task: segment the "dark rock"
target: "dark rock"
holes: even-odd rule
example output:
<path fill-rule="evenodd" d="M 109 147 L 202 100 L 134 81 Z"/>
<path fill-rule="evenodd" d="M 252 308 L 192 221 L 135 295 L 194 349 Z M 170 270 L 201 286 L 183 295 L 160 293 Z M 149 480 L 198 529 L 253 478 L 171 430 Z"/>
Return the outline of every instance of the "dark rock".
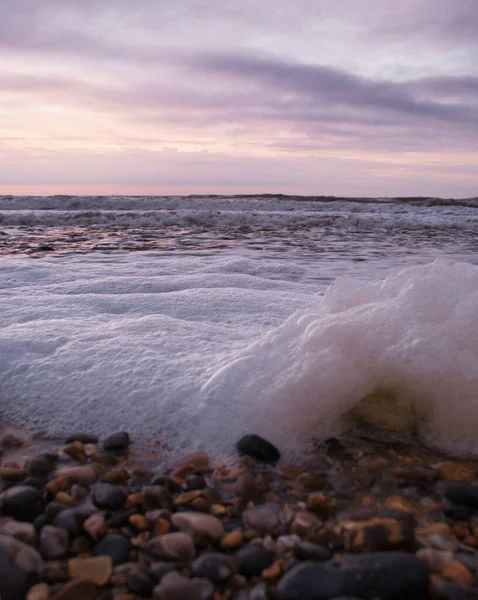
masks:
<path fill-rule="evenodd" d="M 155 558 L 171 561 L 175 561 L 187 563 L 193 560 L 196 554 L 194 543 L 192 538 L 189 534 L 180 532 L 174 532 L 156 536 L 149 540 L 145 548 L 146 551 Z"/>
<path fill-rule="evenodd" d="M 74 508 L 69 508 L 62 511 L 54 518 L 53 523 L 55 527 L 67 530 L 72 536 L 78 536 L 82 531 L 82 522 Z"/>
<path fill-rule="evenodd" d="M 133 507 L 132 509 L 118 513 L 111 517 L 107 522 L 108 528 L 113 529 L 118 529 L 129 524 L 129 517 L 137 513 Z"/>
<path fill-rule="evenodd" d="M 247 546 L 242 548 L 236 553 L 235 557 L 238 562 L 238 569 L 240 574 L 249 577 L 260 575 L 264 569 L 270 566 L 273 562 L 275 557 L 274 554 L 261 547 L 251 546 Z"/>
<path fill-rule="evenodd" d="M 97 444 L 98 440 L 98 436 L 82 432 L 75 432 L 67 437 L 65 440 L 65 444 L 69 444 L 75 442 L 80 442 L 84 444 Z"/>
<path fill-rule="evenodd" d="M 146 475 L 141 475 L 135 474 L 128 480 L 127 485 L 128 494 L 132 494 L 141 492 L 144 487 L 150 485 L 151 481 L 150 477 Z"/>
<path fill-rule="evenodd" d="M 0 535 L 0 598 L 3 600 L 16 600 L 23 599 L 30 587 L 41 581 L 43 574 L 43 562 L 38 552 L 28 545 L 11 537 Z"/>
<path fill-rule="evenodd" d="M 160 509 L 174 510 L 174 502 L 171 493 L 166 488 L 159 485 L 151 485 L 143 488 L 143 506 L 145 511 Z"/>
<path fill-rule="evenodd" d="M 454 583 L 444 582 L 438 582 L 434 587 L 434 592 L 433 596 L 434 600 L 478 600 L 478 589 L 475 587 L 460 585 Z"/>
<path fill-rule="evenodd" d="M 414 556 L 403 553 L 375 553 L 362 555 L 344 555 L 338 559 L 320 563 L 310 561 L 304 562 L 287 573 L 278 584 L 277 589 L 281 600 L 329 600 L 342 595 L 356 596 L 364 600 L 372 600 L 376 598 L 383 600 L 422 600 L 428 597 L 428 590 L 430 581 L 429 570 L 425 563 Z"/>
<path fill-rule="evenodd" d="M 31 476 L 42 478 L 47 478 L 51 472 L 55 469 L 56 463 L 58 459 L 57 455 L 45 453 L 46 454 L 41 454 L 34 457 L 30 458 L 26 461 L 26 468 L 28 472 Z"/>
<path fill-rule="evenodd" d="M 212 583 L 206 579 L 200 579 L 198 578 L 189 580 L 178 575 L 177 579 L 163 582 L 154 588 L 153 595 L 153 600 L 209 600 L 213 598 L 214 591 L 214 587 Z M 165 580 L 171 577 L 172 572 Z"/>
<path fill-rule="evenodd" d="M 5 516 L 10 516 L 19 521 L 24 521 L 33 522 L 38 515 L 41 514 L 44 505 L 42 492 L 36 488 L 29 486 L 20 485 L 11 488 L 4 492 L 0 508 L 0 512 Z"/>
<path fill-rule="evenodd" d="M 444 492 L 446 498 L 454 504 L 465 506 L 472 509 L 478 509 L 478 486 L 473 485 L 472 483 L 464 482 L 450 482 L 446 484 Z"/>
<path fill-rule="evenodd" d="M 174 494 L 181 492 L 182 488 L 178 483 L 169 477 L 161 474 L 157 474 L 152 478 L 150 483 L 154 486 L 158 485 L 166 488 L 169 492 Z"/>
<path fill-rule="evenodd" d="M 205 553 L 195 560 L 192 566 L 192 571 L 195 576 L 208 579 L 216 584 L 226 583 L 238 570 L 238 562 L 231 557 L 220 553 L 210 552 L 212 553 Z"/>
<path fill-rule="evenodd" d="M 40 550 L 42 555 L 47 559 L 57 559 L 63 557 L 68 552 L 69 544 L 69 535 L 67 530 L 58 528 L 47 524 L 41 531 L 40 540 Z"/>
<path fill-rule="evenodd" d="M 107 483 L 97 483 L 92 486 L 92 491 L 93 501 L 98 508 L 111 511 L 118 510 L 123 508 L 127 495 L 114 485 Z"/>
<path fill-rule="evenodd" d="M 261 462 L 270 463 L 276 463 L 280 458 L 280 452 L 275 446 L 260 436 L 253 434 L 242 436 L 236 446 L 237 450 L 240 455 L 247 455 Z"/>
<path fill-rule="evenodd" d="M 50 600 L 96 600 L 100 590 L 92 583 L 84 579 L 74 579 L 63 585 L 59 590 L 55 592 L 53 596 L 50 596 Z"/>
<path fill-rule="evenodd" d="M 205 488 L 207 484 L 205 479 L 202 475 L 194 474 L 186 478 L 184 487 L 186 492 L 187 491 L 200 490 Z"/>
<path fill-rule="evenodd" d="M 48 481 L 48 479 L 42 477 L 28 476 L 30 477 L 26 477 L 22 482 L 22 485 L 34 487 L 40 490 L 42 490 Z"/>
<path fill-rule="evenodd" d="M 130 551 L 132 546 L 129 540 L 124 536 L 116 534 L 112 534 L 106 536 L 93 547 L 93 554 L 96 556 L 103 555 L 110 556 L 114 566 L 115 566 L 128 561 Z"/>
<path fill-rule="evenodd" d="M 159 564 L 150 568 L 155 578 L 158 583 L 162 580 L 163 577 L 169 573 L 178 569 L 178 565 L 174 562 L 169 562 L 165 563 Z"/>
<path fill-rule="evenodd" d="M 105 451 L 122 452 L 127 451 L 129 446 L 131 442 L 129 434 L 126 432 L 119 432 L 112 434 L 105 439 L 103 443 L 103 448 Z"/>
<path fill-rule="evenodd" d="M 251 472 L 247 471 L 239 475 L 235 483 L 235 494 L 246 502 L 253 501 L 257 501 L 261 495 L 261 491 L 258 485 L 254 476 Z"/>
<path fill-rule="evenodd" d="M 326 548 L 322 546 L 306 541 L 301 541 L 294 547 L 294 552 L 297 558 L 301 560 L 306 560 L 323 561 L 327 560 L 331 558 L 331 552 Z"/>
<path fill-rule="evenodd" d="M 129 591 L 140 596 L 144 596 L 148 597 L 152 595 L 153 588 L 157 585 L 158 581 L 153 572 L 152 569 L 145 567 L 139 567 L 127 575 L 127 586 Z"/>

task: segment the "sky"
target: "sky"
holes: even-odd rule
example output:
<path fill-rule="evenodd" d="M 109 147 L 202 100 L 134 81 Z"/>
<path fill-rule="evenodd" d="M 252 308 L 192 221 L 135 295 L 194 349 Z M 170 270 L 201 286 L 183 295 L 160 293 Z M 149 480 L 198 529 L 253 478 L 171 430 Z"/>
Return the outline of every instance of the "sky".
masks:
<path fill-rule="evenodd" d="M 0 194 L 104 194 L 285 193 L 318 195 L 478 197 L 478 0 L 235 0 L 0 0 Z"/>

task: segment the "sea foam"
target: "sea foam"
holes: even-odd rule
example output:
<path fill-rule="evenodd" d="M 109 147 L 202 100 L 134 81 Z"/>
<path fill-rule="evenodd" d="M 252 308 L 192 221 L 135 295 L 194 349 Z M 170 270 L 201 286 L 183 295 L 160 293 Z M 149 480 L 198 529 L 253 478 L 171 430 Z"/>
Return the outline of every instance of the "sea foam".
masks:
<path fill-rule="evenodd" d="M 79 428 L 105 434 L 117 429 L 129 429 L 138 443 L 153 438 L 167 440 L 174 451 L 202 446 L 216 456 L 230 455 L 241 434 L 254 432 L 269 438 L 288 457 L 300 452 L 310 439 L 342 434 L 357 426 L 372 430 L 416 434 L 427 444 L 453 454 L 478 456 L 478 362 L 475 357 L 478 334 L 478 266 L 442 260 L 397 271 L 380 280 L 364 281 L 349 277 L 338 279 L 323 291 L 299 261 L 255 260 L 238 256 L 136 255 L 120 254 L 37 260 L 11 258 L 0 261 L 0 275 L 4 283 L 0 298 L 0 390 L 3 417 L 32 428 L 47 428 L 60 434 Z"/>

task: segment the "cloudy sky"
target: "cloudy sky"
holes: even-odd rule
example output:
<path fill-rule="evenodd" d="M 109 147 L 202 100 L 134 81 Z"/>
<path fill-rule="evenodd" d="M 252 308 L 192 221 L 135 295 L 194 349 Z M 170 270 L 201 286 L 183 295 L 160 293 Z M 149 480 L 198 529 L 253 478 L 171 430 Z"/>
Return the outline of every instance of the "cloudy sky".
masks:
<path fill-rule="evenodd" d="M 478 196 L 478 0 L 217 0 L 0 0 L 0 193 L 165 193 L 290 193 L 350 195 L 424 195 L 461 197 Z"/>

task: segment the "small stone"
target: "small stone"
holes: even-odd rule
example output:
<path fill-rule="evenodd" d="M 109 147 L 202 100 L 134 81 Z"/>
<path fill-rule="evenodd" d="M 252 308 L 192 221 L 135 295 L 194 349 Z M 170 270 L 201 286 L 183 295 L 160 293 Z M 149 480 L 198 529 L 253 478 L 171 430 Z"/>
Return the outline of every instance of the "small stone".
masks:
<path fill-rule="evenodd" d="M 36 477 L 43 478 L 47 478 L 54 469 L 58 457 L 54 454 L 41 454 L 28 459 L 27 458 L 26 464 L 26 468 L 29 474 Z"/>
<path fill-rule="evenodd" d="M 446 485 L 445 490 L 445 497 L 455 504 L 462 505 L 472 509 L 478 509 L 478 487 L 468 482 L 451 482 Z"/>
<path fill-rule="evenodd" d="M 476 475 L 475 471 L 464 465 L 457 462 L 451 461 L 447 461 L 440 464 L 439 469 L 440 474 L 442 478 L 448 481 L 465 482 L 471 482 L 476 479 Z"/>
<path fill-rule="evenodd" d="M 43 496 L 41 491 L 31 486 L 18 485 L 10 488 L 2 494 L 0 504 L 0 510 L 3 515 L 12 517 L 19 521 L 23 521 L 32 522 L 43 510 Z"/>
<path fill-rule="evenodd" d="M 347 549 L 355 551 L 368 552 L 376 552 L 388 550 L 407 549 L 413 545 L 415 540 L 413 523 L 404 520 L 400 520 L 389 518 L 376 518 L 369 521 L 364 521 L 341 523 L 347 532 L 345 545 Z"/>
<path fill-rule="evenodd" d="M 188 465 L 193 468 L 193 472 L 197 472 L 208 471 L 210 464 L 210 460 L 209 455 L 205 452 L 201 450 L 196 450 L 183 455 L 178 458 L 175 462 L 175 466 L 184 465 Z"/>
<path fill-rule="evenodd" d="M 325 600 L 345 596 L 355 596 L 365 599 L 398 600 L 402 598 L 409 600 L 421 600 L 428 598 L 429 576 L 428 567 L 420 560 L 411 554 L 393 553 L 376 553 L 360 555 L 345 555 L 340 558 L 321 563 L 310 561 L 303 562 L 286 573 L 277 586 L 278 595 L 281 600 Z"/>
<path fill-rule="evenodd" d="M 471 572 L 458 560 L 454 559 L 447 563 L 442 572 L 443 577 L 455 583 L 462 585 L 471 585 L 473 578 Z"/>
<path fill-rule="evenodd" d="M 82 525 L 81 520 L 75 509 L 72 508 L 70 509 L 63 510 L 57 514 L 53 521 L 53 525 L 58 528 L 67 530 L 73 537 L 81 533 Z"/>
<path fill-rule="evenodd" d="M 176 507 L 178 507 L 192 503 L 192 501 L 196 499 L 202 495 L 202 490 L 194 490 L 179 495 L 179 496 L 174 499 L 174 503 Z"/>
<path fill-rule="evenodd" d="M 308 490 L 313 491 L 318 491 L 323 489 L 325 485 L 325 479 L 321 476 L 316 474 L 304 472 L 297 477 L 295 481 L 303 487 Z"/>
<path fill-rule="evenodd" d="M 206 488 L 207 484 L 206 480 L 202 475 L 196 474 L 192 474 L 186 478 L 185 482 L 184 487 L 186 491 L 201 490 Z"/>
<path fill-rule="evenodd" d="M 76 442 L 80 442 L 83 444 L 97 444 L 98 440 L 98 436 L 86 433 L 80 432 L 75 432 L 66 438 L 65 441 L 66 444 L 70 444 Z"/>
<path fill-rule="evenodd" d="M 237 443 L 236 447 L 239 454 L 249 456 L 261 462 L 268 463 L 276 463 L 280 458 L 280 452 L 274 445 L 260 436 L 253 434 L 242 436 L 242 438 Z"/>
<path fill-rule="evenodd" d="M 98 477 L 99 471 L 92 465 L 85 465 L 83 466 L 79 466 L 64 468 L 57 472 L 57 476 L 61 476 L 68 477 L 70 482 L 79 484 L 84 485 L 90 485 L 94 483 Z"/>
<path fill-rule="evenodd" d="M 309 512 L 301 511 L 296 513 L 296 514 L 291 525 L 291 533 L 297 535 L 301 537 L 305 537 L 317 531 L 321 527 L 322 523 L 315 514 Z"/>
<path fill-rule="evenodd" d="M 130 551 L 132 547 L 131 543 L 127 538 L 122 535 L 116 534 L 112 534 L 106 536 L 96 544 L 93 550 L 93 554 L 96 556 L 100 556 L 104 555 L 110 557 L 114 566 L 115 566 L 128 561 Z"/>
<path fill-rule="evenodd" d="M 83 464 L 87 463 L 87 457 L 85 452 L 83 443 L 79 441 L 74 442 L 64 447 L 62 452 L 74 460 Z"/>
<path fill-rule="evenodd" d="M 92 493 L 93 501 L 98 508 L 111 511 L 118 510 L 124 507 L 127 495 L 113 484 L 105 483 L 97 483 L 92 486 Z"/>
<path fill-rule="evenodd" d="M 105 474 L 103 478 L 103 482 L 114 484 L 123 484 L 127 482 L 130 478 L 130 476 L 127 470 L 124 466 L 120 465 L 120 466 L 114 468 L 110 471 Z"/>
<path fill-rule="evenodd" d="M 73 497 L 65 492 L 59 492 L 55 497 L 55 501 L 61 503 L 66 504 L 70 506 L 74 506 L 78 503 L 77 502 Z"/>
<path fill-rule="evenodd" d="M 448 563 L 452 561 L 454 557 L 453 553 L 448 551 L 438 550 L 431 548 L 422 548 L 416 552 L 416 556 L 425 562 L 433 573 L 441 573 L 444 569 Z"/>
<path fill-rule="evenodd" d="M 103 447 L 105 451 L 122 452 L 127 451 L 131 442 L 130 437 L 128 433 L 123 431 L 112 434 L 105 439 L 103 443 Z"/>
<path fill-rule="evenodd" d="M 153 600 L 212 600 L 214 592 L 214 587 L 212 583 L 206 579 L 195 578 L 190 580 L 184 577 L 180 576 L 173 580 L 172 579 L 166 580 L 168 577 L 153 589 Z"/>
<path fill-rule="evenodd" d="M 86 580 L 76 579 L 65 584 L 56 592 L 52 595 L 50 600 L 96 600 L 99 592 L 98 588 L 92 583 Z"/>
<path fill-rule="evenodd" d="M 5 481 L 18 482 L 26 478 L 27 474 L 27 470 L 17 467 L 4 467 L 0 469 L 0 478 Z"/>
<path fill-rule="evenodd" d="M 386 509 L 392 510 L 396 510 L 404 512 L 413 513 L 414 511 L 413 507 L 409 500 L 401 496 L 394 495 L 396 496 L 390 496 L 386 498 L 384 505 Z"/>
<path fill-rule="evenodd" d="M 317 492 L 309 495 L 307 499 L 306 506 L 307 510 L 323 517 L 327 517 L 334 513 L 335 505 L 332 499 L 322 493 Z"/>
<path fill-rule="evenodd" d="M 145 486 L 142 491 L 143 497 L 143 507 L 145 511 L 148 511 L 158 509 L 174 510 L 174 502 L 171 494 L 167 488 L 159 485 Z"/>
<path fill-rule="evenodd" d="M 215 504 L 211 506 L 210 510 L 213 515 L 217 517 L 222 517 L 226 515 L 227 515 L 227 507 L 221 504 Z"/>
<path fill-rule="evenodd" d="M 221 584 L 226 582 L 238 571 L 238 564 L 236 560 L 224 554 L 211 552 L 212 553 L 206 553 L 197 558 L 192 565 L 192 571 L 195 576 L 208 579 L 216 584 Z"/>
<path fill-rule="evenodd" d="M 199 544 L 219 541 L 224 535 L 224 528 L 220 520 L 213 516 L 200 513 L 190 512 L 180 512 L 174 514 L 171 519 L 174 526 L 178 529 L 183 532 L 189 533 Z"/>
<path fill-rule="evenodd" d="M 127 576 L 127 584 L 128 590 L 134 594 L 141 596 L 150 597 L 157 582 L 157 580 L 152 569 L 145 567 L 139 567 L 132 571 Z"/>
<path fill-rule="evenodd" d="M 41 529 L 40 540 L 40 553 L 47 559 L 57 559 L 63 557 L 68 552 L 69 544 L 69 536 L 68 531 L 50 525 L 46 525 Z"/>
<path fill-rule="evenodd" d="M 111 578 L 113 566 L 111 558 L 108 556 L 95 556 L 97 557 L 83 558 L 73 558 L 68 561 L 68 571 L 71 579 L 83 579 L 100 586 L 104 586 Z"/>
<path fill-rule="evenodd" d="M 266 503 L 266 504 L 253 507 L 244 511 L 242 515 L 242 518 L 246 526 L 250 529 L 262 534 L 273 533 L 280 524 L 280 514 L 281 508 L 279 504 L 271 503 Z"/>
<path fill-rule="evenodd" d="M 225 535 L 222 539 L 220 543 L 221 547 L 225 550 L 233 549 L 238 547 L 242 544 L 244 540 L 244 535 L 241 529 L 235 529 Z"/>
<path fill-rule="evenodd" d="M 144 531 L 149 529 L 149 522 L 147 518 L 143 515 L 137 514 L 129 516 L 129 522 L 132 526 L 141 531 Z"/>
<path fill-rule="evenodd" d="M 261 547 L 251 546 L 252 545 L 241 548 L 235 555 L 235 557 L 238 563 L 238 570 L 240 574 L 249 577 L 257 576 L 261 575 L 262 571 L 271 565 L 274 561 L 274 554 Z"/>
<path fill-rule="evenodd" d="M 0 447 L 4 449 L 8 449 L 19 448 L 26 442 L 18 436 L 11 434 L 5 434 L 0 440 Z"/>
<path fill-rule="evenodd" d="M 264 581 L 271 582 L 277 581 L 282 574 L 284 564 L 282 560 L 277 560 L 272 563 L 273 564 L 262 571 L 261 577 Z"/>
<path fill-rule="evenodd" d="M 304 541 L 300 540 L 295 547 L 295 556 L 301 560 L 306 560 L 323 561 L 327 560 L 331 558 L 331 552 L 326 548 L 317 544 L 308 541 Z"/>
<path fill-rule="evenodd" d="M 189 534 L 181 532 L 175 532 L 152 538 L 148 543 L 146 547 L 147 552 L 156 558 L 187 563 L 193 560 L 196 554 L 194 543 L 192 538 Z"/>
<path fill-rule="evenodd" d="M 236 481 L 235 486 L 235 496 L 243 498 L 245 502 L 251 501 L 255 501 L 259 499 L 261 494 L 261 491 L 258 486 L 255 478 L 251 472 L 247 471 L 239 476 Z"/>
<path fill-rule="evenodd" d="M 36 541 L 37 537 L 34 525 L 31 523 L 23 522 L 19 522 L 9 518 L 0 518 L 0 533 L 12 537 L 30 545 L 36 545 Z"/>
<path fill-rule="evenodd" d="M 41 581 L 43 574 L 43 562 L 39 553 L 29 546 L 18 540 L 4 535 L 0 535 L 0 597 L 3 600 L 17 600 L 25 597 L 28 589 Z"/>
<path fill-rule="evenodd" d="M 26 597 L 26 600 L 48 600 L 49 596 L 49 585 L 45 583 L 39 583 L 30 588 Z"/>
<path fill-rule="evenodd" d="M 63 475 L 57 477 L 46 484 L 44 488 L 46 492 L 54 496 L 63 491 L 67 488 L 70 480 L 68 476 Z"/>

